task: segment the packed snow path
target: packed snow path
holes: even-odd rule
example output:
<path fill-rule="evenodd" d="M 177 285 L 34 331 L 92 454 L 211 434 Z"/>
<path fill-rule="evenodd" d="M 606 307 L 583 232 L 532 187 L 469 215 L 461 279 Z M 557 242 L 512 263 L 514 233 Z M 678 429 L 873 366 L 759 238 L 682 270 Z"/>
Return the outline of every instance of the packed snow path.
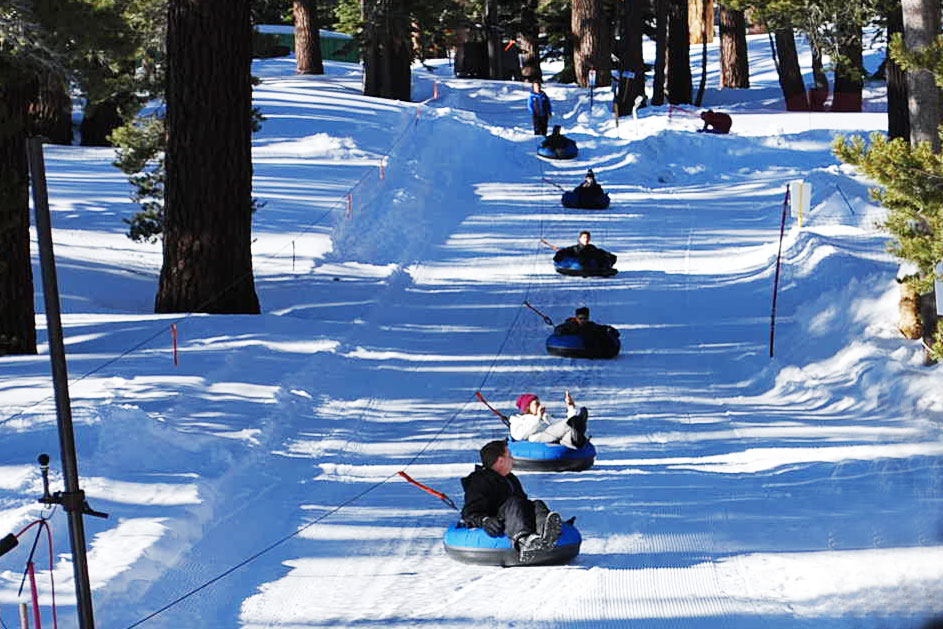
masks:
<path fill-rule="evenodd" d="M 650 110 L 639 125 L 613 129 L 602 104 L 591 114 L 582 91 L 551 86 L 558 121 L 581 146 L 577 161 L 553 163 L 536 159 L 520 85 L 443 79 L 440 99 L 423 106 L 379 102 L 356 95 L 357 75 L 337 65 L 327 77 L 292 77 L 289 61 L 272 62 L 255 98 L 269 119 L 256 145 L 256 194 L 267 203 L 257 216 L 256 270 L 263 317 L 195 317 L 184 321 L 181 368 L 138 354 L 75 387 L 83 471 L 91 477 L 93 504 L 116 516 L 110 523 L 90 522 L 98 569 L 97 612 L 103 626 L 127 626 L 300 528 L 302 533 L 142 625 L 159 627 L 471 626 L 918 627 L 943 611 L 941 390 L 939 370 L 918 367 L 919 351 L 895 332 L 895 262 L 884 256 L 865 182 L 852 178 L 829 154 L 830 131 L 812 117 L 744 112 L 732 137 L 696 135 L 693 123 Z M 471 471 L 481 444 L 506 435 L 499 421 L 472 398 L 479 388 L 507 413 L 515 396 L 529 390 L 560 410 L 565 387 L 591 412 L 590 431 L 600 453 L 594 468 L 575 474 L 520 474 L 527 490 L 577 522 L 584 539 L 580 557 L 568 567 L 503 569 L 458 565 L 444 554 L 440 534 L 457 516 L 438 501 L 392 476 L 400 469 L 461 501 L 460 477 Z M 131 344 L 153 321 L 136 306 L 153 295 L 153 278 L 119 275 L 127 287 L 121 296 L 76 279 L 90 267 L 76 237 L 66 254 L 74 373 Z M 39 405 L 4 430 L 3 523 L 13 529 L 26 515 L 37 484 L 31 464 L 39 442 L 56 443 L 48 405 Z M 550 358 L 542 349 L 549 327 L 520 304 L 526 299 L 559 322 L 581 304 L 622 332 L 623 352 L 614 362 Z M 774 360 L 768 357 L 770 299 L 784 183 L 800 176 L 814 183 L 813 210 L 801 231 L 791 219 L 786 238 Z M 580 229 L 592 230 L 594 242 L 620 256 L 612 279 L 565 278 L 554 273 L 541 239 L 571 245 Z M 564 211 L 552 184 L 573 187 L 591 166 L 614 201 L 607 212 Z M 26 408 L 27 390 L 49 380 L 43 360 L 3 360 L 2 396 Z M 77 197 L 82 166 L 69 164 L 68 149 L 55 149 L 50 160 L 54 197 Z M 4 565 L 0 610 L 16 599 L 17 568 Z M 881 128 L 882 117 L 865 114 L 837 119 L 850 130 Z M 58 218 L 79 231 L 87 213 L 60 202 Z M 416 92 L 431 94 L 431 77 L 420 76 Z M 392 145 L 382 181 L 376 164 Z M 160 258 L 151 257 L 141 271 L 155 273 Z M 349 212 L 343 195 L 358 180 Z M 67 563 L 56 576 L 69 588 Z"/>

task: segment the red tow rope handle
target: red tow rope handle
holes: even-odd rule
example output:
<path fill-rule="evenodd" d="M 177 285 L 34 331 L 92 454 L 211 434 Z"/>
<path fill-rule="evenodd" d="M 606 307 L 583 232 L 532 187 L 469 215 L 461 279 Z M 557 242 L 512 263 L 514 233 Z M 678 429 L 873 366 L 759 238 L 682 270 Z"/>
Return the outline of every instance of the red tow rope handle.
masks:
<path fill-rule="evenodd" d="M 416 481 L 403 471 L 399 471 L 398 474 L 408 482 L 438 498 L 453 509 L 458 510 L 458 508 L 451 498 L 445 494 L 429 487 Z"/>
<path fill-rule="evenodd" d="M 493 407 L 486 399 L 480 391 L 476 393 L 476 397 L 490 410 L 499 417 L 506 426 L 510 427 L 510 423 L 508 417 Z"/>

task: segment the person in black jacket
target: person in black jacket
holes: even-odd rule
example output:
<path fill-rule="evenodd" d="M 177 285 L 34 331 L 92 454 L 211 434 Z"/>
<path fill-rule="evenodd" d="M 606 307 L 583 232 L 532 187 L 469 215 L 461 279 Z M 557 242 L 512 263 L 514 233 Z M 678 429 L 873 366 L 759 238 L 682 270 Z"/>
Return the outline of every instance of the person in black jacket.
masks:
<path fill-rule="evenodd" d="M 537 552 L 553 548 L 560 535 L 562 524 L 561 515 L 550 510 L 542 500 L 529 500 L 518 478 L 512 473 L 513 463 L 505 440 L 491 441 L 480 449 L 481 462 L 470 475 L 461 480 L 465 493 L 465 501 L 462 511 L 462 519 L 470 527 L 483 528 L 489 535 L 496 537 L 506 534 L 514 541 L 520 553 L 521 561 L 526 563 Z"/>
<path fill-rule="evenodd" d="M 567 146 L 572 140 L 561 134 L 561 125 L 555 125 L 550 135 L 545 138 L 541 144 L 542 146 L 553 149 L 561 149 Z"/>
<path fill-rule="evenodd" d="M 586 205 L 600 198 L 605 194 L 600 184 L 596 181 L 595 174 L 592 169 L 588 169 L 583 182 L 578 186 L 574 190 L 580 200 L 580 205 Z"/>
<path fill-rule="evenodd" d="M 577 245 L 559 249 L 554 256 L 554 262 L 561 263 L 567 259 L 576 258 L 584 269 L 610 269 L 617 260 L 617 256 L 599 248 L 591 244 L 591 232 L 583 230 L 579 233 Z"/>
<path fill-rule="evenodd" d="M 590 312 L 588 307 L 580 307 L 575 310 L 575 316 L 568 319 L 554 328 L 554 333 L 561 336 L 578 335 L 583 339 L 586 349 L 593 357 L 612 358 L 618 353 L 620 332 L 611 326 L 598 324 L 590 320 Z"/>

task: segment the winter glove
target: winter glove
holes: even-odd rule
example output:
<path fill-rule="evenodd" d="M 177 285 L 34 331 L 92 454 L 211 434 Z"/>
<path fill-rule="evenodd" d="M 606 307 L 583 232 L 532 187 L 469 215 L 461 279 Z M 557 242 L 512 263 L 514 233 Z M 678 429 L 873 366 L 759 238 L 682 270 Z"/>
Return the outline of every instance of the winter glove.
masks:
<path fill-rule="evenodd" d="M 502 521 L 495 517 L 488 516 L 484 518 L 481 523 L 481 527 L 487 532 L 489 536 L 496 537 L 501 537 L 504 533 L 504 525 Z"/>

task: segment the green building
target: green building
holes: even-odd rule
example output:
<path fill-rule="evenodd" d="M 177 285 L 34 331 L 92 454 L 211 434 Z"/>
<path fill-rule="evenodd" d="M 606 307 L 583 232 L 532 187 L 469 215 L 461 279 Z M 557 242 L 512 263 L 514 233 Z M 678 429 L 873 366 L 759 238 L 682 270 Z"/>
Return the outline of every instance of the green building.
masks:
<path fill-rule="evenodd" d="M 324 60 L 329 60 L 353 62 L 359 62 L 359 50 L 352 36 L 339 32 L 319 29 L 321 54 Z M 295 30 L 293 26 L 287 25 L 257 25 L 255 29 L 261 33 L 273 35 L 277 38 L 279 44 L 286 46 L 293 51 L 295 44 Z"/>

